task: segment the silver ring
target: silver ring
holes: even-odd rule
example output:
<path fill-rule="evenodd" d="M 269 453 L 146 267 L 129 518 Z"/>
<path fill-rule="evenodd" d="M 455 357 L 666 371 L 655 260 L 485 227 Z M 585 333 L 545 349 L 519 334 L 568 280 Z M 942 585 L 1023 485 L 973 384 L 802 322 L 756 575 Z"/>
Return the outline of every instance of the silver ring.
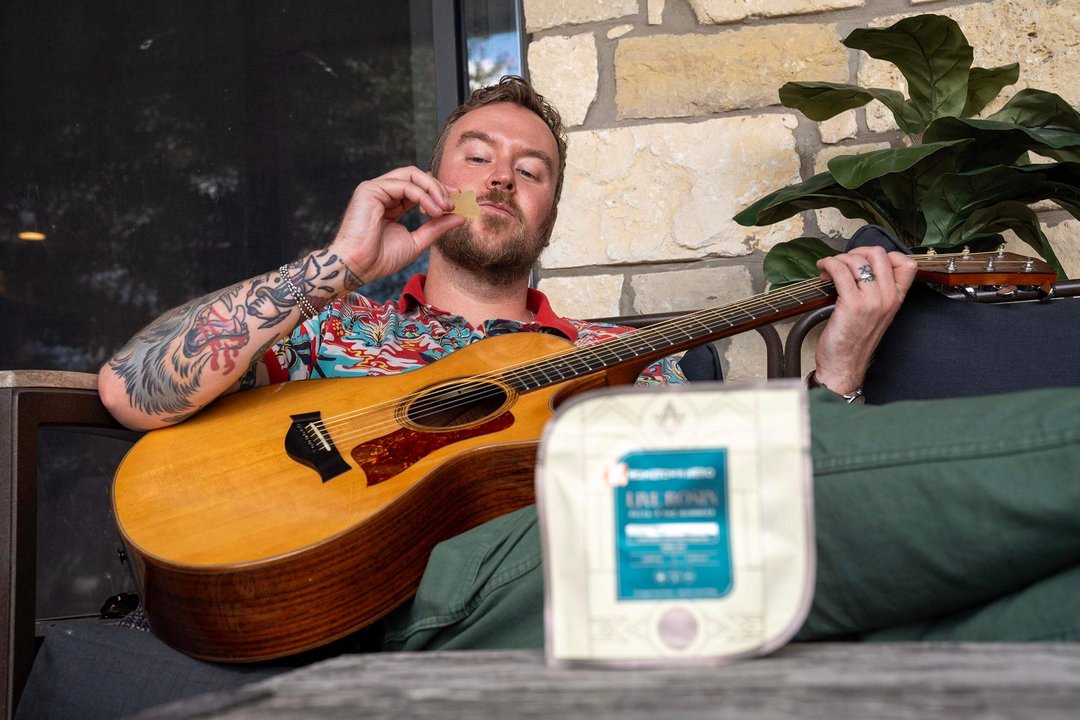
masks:
<path fill-rule="evenodd" d="M 875 277 L 869 265 L 863 265 L 858 268 L 859 274 L 857 278 L 857 282 L 875 282 Z"/>

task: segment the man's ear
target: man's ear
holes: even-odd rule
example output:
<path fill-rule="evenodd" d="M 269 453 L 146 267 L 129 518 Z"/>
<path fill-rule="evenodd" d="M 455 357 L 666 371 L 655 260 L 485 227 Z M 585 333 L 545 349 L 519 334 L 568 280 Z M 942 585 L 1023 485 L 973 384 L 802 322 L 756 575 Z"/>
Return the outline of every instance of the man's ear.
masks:
<path fill-rule="evenodd" d="M 558 208 L 554 207 L 547 218 L 543 232 L 544 241 L 542 247 L 547 248 L 550 244 L 550 240 L 554 226 L 557 220 L 558 212 Z"/>

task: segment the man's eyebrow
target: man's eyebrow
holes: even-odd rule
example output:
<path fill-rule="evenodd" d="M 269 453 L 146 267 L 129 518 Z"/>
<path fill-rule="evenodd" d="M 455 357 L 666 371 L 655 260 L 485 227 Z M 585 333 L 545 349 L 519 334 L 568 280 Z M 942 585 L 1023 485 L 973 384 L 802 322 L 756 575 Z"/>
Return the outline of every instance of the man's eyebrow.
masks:
<path fill-rule="evenodd" d="M 465 130 L 458 138 L 457 145 L 460 145 L 469 140 L 476 140 L 491 145 L 495 144 L 494 138 L 483 131 L 477 130 Z M 525 156 L 533 157 L 541 161 L 546 167 L 549 172 L 553 171 L 554 165 L 553 161 L 549 154 L 539 149 L 530 148 L 524 151 Z"/>

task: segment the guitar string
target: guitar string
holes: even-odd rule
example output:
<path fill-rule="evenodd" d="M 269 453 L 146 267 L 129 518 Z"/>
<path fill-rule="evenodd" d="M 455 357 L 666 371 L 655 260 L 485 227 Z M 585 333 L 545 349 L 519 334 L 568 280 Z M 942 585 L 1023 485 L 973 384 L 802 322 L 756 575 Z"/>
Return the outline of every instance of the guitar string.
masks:
<path fill-rule="evenodd" d="M 585 355 L 613 354 L 615 350 L 609 342 L 582 348 L 571 348 L 513 366 L 496 369 L 485 374 L 477 375 L 454 386 L 464 390 L 444 400 L 421 400 L 413 404 L 413 408 L 423 410 L 426 415 L 413 414 L 414 419 L 431 416 L 448 409 L 471 405 L 483 399 L 505 395 L 504 388 L 493 384 L 500 375 L 508 375 L 520 368 L 539 365 L 576 354 Z M 815 279 L 749 298 L 743 302 L 698 313 L 692 313 L 689 319 L 695 322 L 703 322 L 706 316 L 711 318 L 728 310 L 737 309 L 751 302 L 778 298 L 793 289 L 803 289 L 817 285 L 817 289 L 822 289 L 829 284 Z M 686 334 L 686 339 L 694 339 L 694 335 L 689 333 L 679 325 L 689 317 L 685 316 L 677 319 L 645 328 L 617 339 L 627 344 L 641 344 L 641 340 L 650 341 L 657 335 L 671 345 L 667 330 L 676 330 Z M 311 424 L 328 431 L 334 426 L 350 422 L 357 416 L 374 412 L 381 408 L 376 405 L 347 412 L 326 420 L 315 421 Z M 386 407 L 399 407 L 416 393 L 410 394 L 381 404 Z M 376 425 L 368 425 L 358 432 L 363 433 L 380 432 L 383 428 Z M 577 374 L 585 375 L 603 368 L 591 368 L 583 358 L 587 370 Z M 933 257 L 916 256 L 917 261 L 928 260 L 937 261 L 943 254 Z M 469 390 L 470 386 L 487 388 L 488 392 L 477 393 Z M 395 420 L 383 422 L 385 427 L 395 427 L 400 425 Z M 544 377 L 548 385 L 553 383 L 545 370 Z M 973 258 L 990 253 L 980 253 L 967 256 Z M 351 439 L 354 435 L 340 436 L 342 440 Z M 615 355 L 616 362 L 625 358 Z M 558 381 L 569 379 L 560 375 Z M 764 303 L 774 310 L 770 303 Z"/>
<path fill-rule="evenodd" d="M 603 368 L 591 368 L 584 356 L 613 355 L 619 348 L 610 347 L 613 341 L 624 345 L 645 345 L 651 350 L 656 350 L 649 342 L 655 339 L 672 344 L 667 332 L 675 331 L 685 334 L 688 341 L 696 337 L 684 328 L 682 324 L 705 324 L 719 318 L 727 322 L 729 327 L 734 327 L 733 321 L 723 316 L 733 310 L 748 315 L 751 320 L 759 317 L 747 312 L 747 307 L 776 310 L 768 300 L 778 300 L 804 290 L 817 290 L 819 299 L 830 283 L 816 278 L 751 297 L 736 303 L 688 315 L 641 329 L 610 341 L 580 348 L 573 347 L 514 365 L 497 368 L 456 383 L 453 387 L 460 391 L 451 396 L 428 391 L 429 395 L 446 398 L 426 401 L 422 398 L 412 404 L 412 408 L 423 412 L 410 415 L 415 420 L 459 407 L 466 407 L 483 400 L 506 394 L 504 389 L 495 383 L 497 379 L 530 366 L 537 366 L 578 355 L 587 370 L 576 374 L 585 375 Z M 313 421 L 309 424 L 328 432 L 339 426 L 353 422 L 359 416 L 377 412 L 381 409 L 399 407 L 418 393 L 411 393 L 403 397 L 368 407 L 352 410 L 329 418 Z M 344 442 L 362 434 L 381 432 L 384 428 L 400 427 L 400 422 L 389 420 L 380 424 L 366 425 L 355 433 L 337 435 Z M 953 256 L 964 257 L 962 253 L 942 253 L 935 256 L 915 256 L 916 261 L 925 264 Z M 544 370 L 545 384 L 552 384 L 568 379 L 561 376 L 554 383 Z M 967 257 L 975 260 L 980 256 L 997 253 L 971 253 Z M 486 388 L 487 392 L 470 390 L 470 386 Z M 615 354 L 616 361 L 629 359 Z M 998 272 L 1008 272 L 1003 268 L 998 268 Z"/>

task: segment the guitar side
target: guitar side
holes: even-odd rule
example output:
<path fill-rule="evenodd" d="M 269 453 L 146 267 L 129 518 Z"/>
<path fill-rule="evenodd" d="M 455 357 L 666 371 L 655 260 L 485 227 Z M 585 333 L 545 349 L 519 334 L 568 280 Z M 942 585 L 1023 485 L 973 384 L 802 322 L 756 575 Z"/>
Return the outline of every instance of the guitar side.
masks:
<path fill-rule="evenodd" d="M 546 334 L 522 333 L 492 338 L 463 349 L 423 369 L 395 376 L 287 383 L 225 397 L 185 423 L 148 434 L 133 447 L 118 469 L 112 493 L 118 527 L 137 565 L 144 605 L 156 633 L 175 648 L 202 659 L 232 662 L 268 659 L 317 647 L 366 626 L 413 594 L 435 543 L 533 502 L 535 446 L 556 400 L 570 390 L 565 384 L 510 398 L 495 424 L 470 421 L 452 430 L 452 443 L 441 440 L 447 433 L 410 425 L 404 399 L 430 388 L 566 350 L 567 342 Z M 283 446 L 294 415 L 318 411 L 348 468 L 328 479 L 288 455 Z M 385 458 L 415 455 L 399 473 L 374 481 L 353 455 L 361 458 L 373 447 Z"/>

